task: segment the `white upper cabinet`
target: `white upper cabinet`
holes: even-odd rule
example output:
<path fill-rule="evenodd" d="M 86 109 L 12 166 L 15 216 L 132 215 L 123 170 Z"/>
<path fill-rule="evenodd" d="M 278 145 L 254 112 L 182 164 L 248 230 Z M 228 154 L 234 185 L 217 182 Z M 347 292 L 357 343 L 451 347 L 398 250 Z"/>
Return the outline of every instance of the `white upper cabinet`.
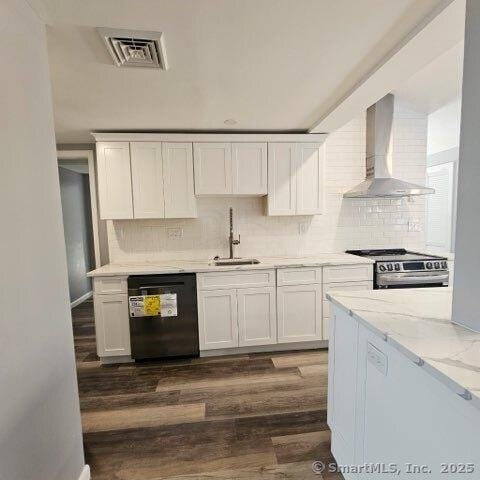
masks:
<path fill-rule="evenodd" d="M 267 195 L 267 143 L 232 143 L 232 193 L 235 195 Z"/>
<path fill-rule="evenodd" d="M 161 143 L 157 142 L 133 142 L 130 144 L 131 154 L 131 166 L 134 218 L 164 218 L 165 212 L 163 171 L 162 152 Z"/>
<path fill-rule="evenodd" d="M 194 190 L 193 157 L 191 143 L 165 143 L 162 144 L 163 167 L 163 178 L 165 205 L 165 218 L 193 218 L 197 216 L 196 200 Z"/>
<path fill-rule="evenodd" d="M 194 143 L 195 187 L 195 195 L 265 195 L 267 191 L 267 143 L 242 142 L 240 143 Z"/>
<path fill-rule="evenodd" d="M 296 191 L 297 187 L 296 176 L 297 161 L 296 154 L 296 143 L 269 143 L 268 148 L 268 200 L 267 205 L 268 215 L 296 215 Z"/>
<path fill-rule="evenodd" d="M 232 194 L 232 168 L 231 147 L 231 143 L 194 143 L 194 161 L 195 183 L 195 191 L 196 195 L 225 195 Z"/>
<path fill-rule="evenodd" d="M 194 188 L 192 143 L 148 142 L 97 142 L 98 185 L 101 219 L 186 218 L 193 218 L 197 216 Z"/>
<path fill-rule="evenodd" d="M 324 208 L 324 176 L 325 148 L 323 143 L 273 142 L 249 142 L 246 135 L 245 141 L 235 142 L 149 142 L 145 141 L 131 142 L 97 142 L 98 180 L 101 219 L 161 218 L 193 218 L 197 216 L 196 196 L 208 195 L 213 196 L 258 196 L 267 195 L 267 214 L 282 216 L 323 214 Z"/>
<path fill-rule="evenodd" d="M 97 167 L 100 215 L 101 219 L 133 219 L 133 210 L 131 176 L 129 142 L 99 142 L 97 145 Z"/>
<path fill-rule="evenodd" d="M 324 152 L 325 148 L 324 144 L 310 143 L 312 144 L 297 144 L 298 167 L 296 172 L 297 176 L 297 215 L 308 215 L 323 214 L 324 200 L 324 160 L 325 156 Z"/>
<path fill-rule="evenodd" d="M 268 215 L 307 215 L 322 214 L 324 205 L 324 145 L 319 143 L 270 143 L 268 154 Z"/>

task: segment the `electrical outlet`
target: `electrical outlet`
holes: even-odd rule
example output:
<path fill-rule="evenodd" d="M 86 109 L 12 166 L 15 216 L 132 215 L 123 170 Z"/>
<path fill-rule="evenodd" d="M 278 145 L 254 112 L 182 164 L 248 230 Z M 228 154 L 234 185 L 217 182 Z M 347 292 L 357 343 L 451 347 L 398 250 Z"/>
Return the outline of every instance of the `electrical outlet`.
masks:
<path fill-rule="evenodd" d="M 417 220 L 410 220 L 408 223 L 408 231 L 411 232 L 420 232 L 421 230 L 421 225 L 419 221 Z"/>
<path fill-rule="evenodd" d="M 174 239 L 183 237 L 183 229 L 179 227 L 177 228 L 167 228 L 168 238 L 172 238 Z"/>
<path fill-rule="evenodd" d="M 308 226 L 309 226 L 307 222 L 302 222 L 301 224 L 300 222 L 298 226 L 299 230 L 299 234 L 301 235 L 305 235 L 308 231 Z"/>
<path fill-rule="evenodd" d="M 369 342 L 368 341 L 367 350 L 367 358 L 370 363 L 374 365 L 377 370 L 385 376 L 386 376 L 388 368 L 388 360 L 385 354 L 382 352 Z"/>

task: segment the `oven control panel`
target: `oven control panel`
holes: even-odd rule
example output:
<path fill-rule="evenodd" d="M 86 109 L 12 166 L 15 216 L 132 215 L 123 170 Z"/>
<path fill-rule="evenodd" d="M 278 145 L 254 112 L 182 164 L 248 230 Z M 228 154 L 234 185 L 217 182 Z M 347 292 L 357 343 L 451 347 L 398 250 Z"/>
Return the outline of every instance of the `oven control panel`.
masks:
<path fill-rule="evenodd" d="M 427 271 L 444 270 L 448 270 L 448 264 L 446 260 L 437 259 L 417 261 L 391 262 L 377 262 L 376 267 L 376 271 L 379 273 L 391 273 L 418 271 Z"/>

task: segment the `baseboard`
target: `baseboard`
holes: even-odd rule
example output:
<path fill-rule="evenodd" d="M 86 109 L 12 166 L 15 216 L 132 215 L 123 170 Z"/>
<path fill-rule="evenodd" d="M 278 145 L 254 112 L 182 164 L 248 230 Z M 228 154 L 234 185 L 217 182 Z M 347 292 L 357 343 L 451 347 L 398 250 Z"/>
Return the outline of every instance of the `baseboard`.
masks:
<path fill-rule="evenodd" d="M 240 347 L 224 349 L 204 350 L 200 352 L 200 357 L 206 357 L 230 355 L 243 354 L 250 353 L 271 352 L 293 351 L 298 350 L 304 350 L 323 349 L 328 348 L 328 340 L 320 340 L 318 341 L 300 342 L 276 344 L 257 346 Z"/>
<path fill-rule="evenodd" d="M 93 296 L 93 291 L 90 291 L 80 297 L 72 302 L 70 303 L 71 308 L 73 308 L 79 305 L 87 300 Z"/>
<path fill-rule="evenodd" d="M 85 465 L 80 475 L 78 480 L 90 480 L 91 478 L 89 465 Z"/>

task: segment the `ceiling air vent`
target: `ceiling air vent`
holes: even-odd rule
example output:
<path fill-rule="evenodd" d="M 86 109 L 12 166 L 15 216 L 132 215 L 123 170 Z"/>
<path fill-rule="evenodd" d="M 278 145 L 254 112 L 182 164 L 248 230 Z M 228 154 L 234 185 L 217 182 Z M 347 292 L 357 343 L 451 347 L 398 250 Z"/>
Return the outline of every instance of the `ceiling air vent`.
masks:
<path fill-rule="evenodd" d="M 137 31 L 122 29 L 113 29 L 98 27 L 97 31 L 105 43 L 109 52 L 112 57 L 115 64 L 119 67 L 140 67 L 168 69 L 165 46 L 162 32 L 155 32 Z"/>

